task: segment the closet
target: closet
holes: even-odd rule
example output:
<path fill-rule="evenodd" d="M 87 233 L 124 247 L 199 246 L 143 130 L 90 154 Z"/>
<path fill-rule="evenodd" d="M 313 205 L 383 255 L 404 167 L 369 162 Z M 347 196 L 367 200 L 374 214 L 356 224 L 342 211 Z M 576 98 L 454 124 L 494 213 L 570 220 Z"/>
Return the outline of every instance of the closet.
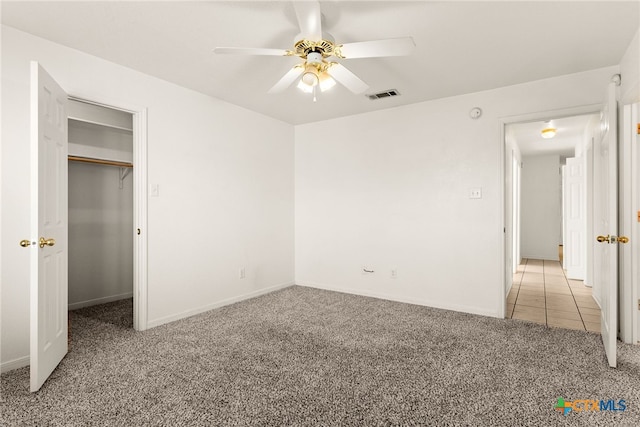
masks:
<path fill-rule="evenodd" d="M 68 128 L 69 154 L 68 170 L 69 208 L 69 263 L 68 268 L 69 276 L 69 310 L 125 299 L 133 297 L 133 173 L 133 118 L 131 113 L 70 99 Z"/>

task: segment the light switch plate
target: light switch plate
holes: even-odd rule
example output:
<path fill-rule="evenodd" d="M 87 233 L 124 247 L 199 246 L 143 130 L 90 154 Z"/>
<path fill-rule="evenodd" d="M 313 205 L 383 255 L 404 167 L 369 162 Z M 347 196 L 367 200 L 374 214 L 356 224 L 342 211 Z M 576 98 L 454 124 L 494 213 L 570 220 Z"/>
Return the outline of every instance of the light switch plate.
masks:
<path fill-rule="evenodd" d="M 472 199 L 481 199 L 482 197 L 482 189 L 479 187 L 475 188 L 470 188 L 469 191 L 469 198 Z"/>

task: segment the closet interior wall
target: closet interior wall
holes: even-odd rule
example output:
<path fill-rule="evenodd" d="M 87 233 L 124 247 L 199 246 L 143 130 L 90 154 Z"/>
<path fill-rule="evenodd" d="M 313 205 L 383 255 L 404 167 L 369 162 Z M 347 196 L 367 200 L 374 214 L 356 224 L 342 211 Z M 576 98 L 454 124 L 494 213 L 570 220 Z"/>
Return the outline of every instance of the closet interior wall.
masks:
<path fill-rule="evenodd" d="M 130 168 L 69 160 L 69 306 L 69 310 L 133 297 L 133 175 Z M 131 163 L 133 150 L 132 116 L 128 113 L 111 110 L 99 106 L 72 101 L 69 119 L 69 156 Z"/>

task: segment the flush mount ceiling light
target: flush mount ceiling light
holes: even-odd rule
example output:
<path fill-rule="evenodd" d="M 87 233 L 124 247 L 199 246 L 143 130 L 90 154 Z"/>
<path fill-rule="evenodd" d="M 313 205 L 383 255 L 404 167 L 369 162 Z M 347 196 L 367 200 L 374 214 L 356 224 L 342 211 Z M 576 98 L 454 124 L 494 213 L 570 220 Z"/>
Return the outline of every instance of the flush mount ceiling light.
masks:
<path fill-rule="evenodd" d="M 554 137 L 556 133 L 556 129 L 552 127 L 550 127 L 543 129 L 541 132 L 541 136 L 546 139 L 549 139 Z"/>

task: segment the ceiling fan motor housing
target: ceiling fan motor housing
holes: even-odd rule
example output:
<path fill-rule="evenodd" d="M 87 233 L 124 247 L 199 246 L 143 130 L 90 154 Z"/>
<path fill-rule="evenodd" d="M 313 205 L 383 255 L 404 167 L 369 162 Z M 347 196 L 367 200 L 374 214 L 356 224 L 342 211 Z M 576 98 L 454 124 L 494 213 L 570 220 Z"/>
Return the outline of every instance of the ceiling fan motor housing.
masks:
<path fill-rule="evenodd" d="M 323 60 L 323 56 L 321 53 L 317 52 L 313 51 L 315 52 L 309 52 L 307 55 L 307 64 L 322 64 Z"/>
<path fill-rule="evenodd" d="M 314 41 L 306 39 L 303 39 L 295 43 L 293 53 L 296 55 L 306 59 L 310 53 L 320 53 L 323 58 L 326 58 L 332 56 L 339 56 L 338 48 L 332 41 L 324 39 L 318 41 Z"/>

